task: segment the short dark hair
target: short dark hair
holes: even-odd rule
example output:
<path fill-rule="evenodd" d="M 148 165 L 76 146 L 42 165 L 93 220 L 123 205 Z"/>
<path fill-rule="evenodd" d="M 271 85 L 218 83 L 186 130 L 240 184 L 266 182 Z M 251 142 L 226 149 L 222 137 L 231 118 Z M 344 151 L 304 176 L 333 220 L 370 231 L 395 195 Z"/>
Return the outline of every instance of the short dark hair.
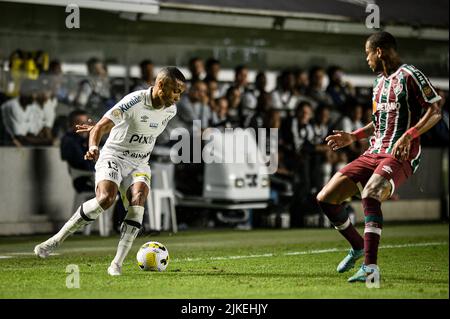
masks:
<path fill-rule="evenodd" d="M 235 74 L 240 73 L 242 70 L 247 69 L 248 69 L 246 65 L 241 64 L 241 65 L 236 66 L 234 70 L 235 72 Z"/>
<path fill-rule="evenodd" d="M 86 111 L 78 109 L 76 109 L 69 114 L 68 119 L 69 125 L 72 126 L 75 122 L 75 118 L 79 116 L 89 115 L 88 114 Z"/>
<path fill-rule="evenodd" d="M 368 37 L 366 41 L 370 43 L 370 49 L 374 49 L 378 47 L 382 49 L 392 49 L 396 51 L 397 49 L 397 44 L 396 40 L 393 35 L 385 31 L 381 31 L 373 34 Z"/>
<path fill-rule="evenodd" d="M 146 60 L 141 61 L 139 65 L 140 67 L 140 69 L 142 69 L 148 65 L 153 65 L 153 64 L 152 60 L 148 59 L 144 59 Z"/>
<path fill-rule="evenodd" d="M 177 80 L 182 82 L 185 83 L 186 81 L 186 79 L 182 72 L 176 67 L 174 66 L 169 66 L 161 69 L 158 73 L 157 77 L 160 76 L 161 76 L 164 78 L 168 78 L 173 81 L 176 82 Z"/>
<path fill-rule="evenodd" d="M 213 65 L 215 64 L 219 64 L 220 66 L 220 61 L 214 58 L 210 58 L 208 59 L 207 59 L 205 64 L 205 68 L 208 69 Z"/>
<path fill-rule="evenodd" d="M 304 107 L 306 106 L 312 109 L 312 106 L 310 102 L 305 100 L 301 101 L 297 104 L 297 105 L 296 109 L 295 114 L 299 114 L 299 113 L 303 108 Z"/>

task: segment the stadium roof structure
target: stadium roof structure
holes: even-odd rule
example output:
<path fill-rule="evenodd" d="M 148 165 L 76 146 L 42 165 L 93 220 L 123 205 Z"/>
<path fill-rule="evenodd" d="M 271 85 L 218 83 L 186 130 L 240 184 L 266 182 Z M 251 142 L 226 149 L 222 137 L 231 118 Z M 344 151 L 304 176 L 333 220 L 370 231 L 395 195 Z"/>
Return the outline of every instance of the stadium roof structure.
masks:
<path fill-rule="evenodd" d="M 449 16 L 448 12 L 449 4 L 448 0 L 431 0 L 427 1 L 415 0 L 322 0 L 278 0 L 276 1 L 270 0 L 159 0 L 161 7 L 221 12 L 238 13 L 243 13 L 257 15 L 264 15 L 305 18 L 325 19 L 345 21 L 361 21 L 365 19 L 368 14 L 364 11 L 368 4 L 375 4 L 379 6 L 380 10 L 381 23 L 399 24 L 403 24 L 411 26 L 420 26 L 444 28 L 448 28 L 449 24 Z"/>
<path fill-rule="evenodd" d="M 74 1 L 66 0 L 0 0 L 9 2 L 64 6 L 72 2 L 77 4 L 81 8 L 86 8 L 119 12 L 122 18 L 133 20 L 143 20 L 176 23 L 187 23 L 222 26 L 270 29 L 277 29 L 291 31 L 318 32 L 352 34 L 367 34 L 373 31 L 365 26 L 365 21 L 370 12 L 365 10 L 370 3 L 378 6 L 380 15 L 380 27 L 404 37 L 413 37 L 448 41 L 449 13 L 449 0 L 394 0 L 302 0 L 205 0 L 78 0 Z"/>

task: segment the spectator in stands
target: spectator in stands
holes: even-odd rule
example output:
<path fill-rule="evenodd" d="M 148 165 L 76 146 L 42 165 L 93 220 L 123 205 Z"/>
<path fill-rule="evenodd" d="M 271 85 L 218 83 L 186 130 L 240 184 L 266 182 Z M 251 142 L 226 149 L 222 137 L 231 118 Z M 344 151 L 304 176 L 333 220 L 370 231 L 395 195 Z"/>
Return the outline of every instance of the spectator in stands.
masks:
<path fill-rule="evenodd" d="M 304 215 L 310 211 L 313 200 L 311 193 L 311 160 L 315 150 L 314 139 L 314 130 L 310 122 L 313 116 L 313 110 L 311 105 L 307 101 L 303 101 L 298 104 L 294 119 L 286 118 L 284 121 L 283 139 L 289 152 L 287 155 L 287 164 L 290 169 L 295 174 L 294 183 L 294 193 L 293 200 L 291 204 L 291 220 L 294 227 L 303 225 Z"/>
<path fill-rule="evenodd" d="M 61 138 L 60 151 L 62 160 L 67 161 L 70 168 L 89 173 L 91 173 L 91 177 L 89 178 L 90 174 L 81 175 L 80 177 L 74 178 L 73 183 L 74 187 L 78 192 L 87 191 L 94 191 L 94 169 L 95 163 L 91 161 L 87 161 L 83 158 L 88 149 L 88 144 L 89 132 L 76 133 L 77 125 L 89 124 L 89 117 L 87 112 L 82 110 L 75 110 L 69 114 L 69 128 L 65 135 Z"/>
<path fill-rule="evenodd" d="M 255 114 L 258 102 L 259 95 L 266 93 L 267 78 L 263 71 L 259 71 L 256 76 L 255 81 L 254 88 L 248 89 L 244 92 L 242 100 L 243 116 L 247 118 L 251 118 Z"/>
<path fill-rule="evenodd" d="M 326 91 L 331 98 L 333 102 L 334 107 L 340 109 L 343 107 L 350 98 L 354 98 L 355 94 L 355 90 L 349 82 L 344 82 L 343 77 L 344 73 L 341 67 L 337 66 L 330 66 L 327 71 L 329 82 Z"/>
<path fill-rule="evenodd" d="M 309 86 L 309 78 L 308 73 L 306 70 L 302 69 L 297 69 L 294 71 L 295 83 L 295 89 L 298 95 L 306 95 L 307 90 Z"/>
<path fill-rule="evenodd" d="M 246 118 L 243 127 L 250 127 L 256 130 L 263 127 L 268 127 L 267 117 L 270 111 L 273 107 L 272 100 L 272 95 L 267 92 L 261 92 L 258 96 L 256 105 L 255 112 Z M 279 116 L 280 111 L 274 116 Z M 274 114 L 276 113 L 271 113 Z"/>
<path fill-rule="evenodd" d="M 190 131 L 201 133 L 202 130 L 208 127 L 212 119 L 212 111 L 208 104 L 208 91 L 205 82 L 197 79 L 191 86 L 188 91 L 188 94 L 185 94 L 177 104 L 177 114 L 173 120 L 181 126 L 186 128 Z M 200 120 L 201 126 L 197 125 L 193 126 L 193 120 Z"/>
<path fill-rule="evenodd" d="M 41 135 L 37 135 L 42 124 L 43 118 L 37 118 L 36 115 L 39 108 L 34 101 L 38 92 L 38 85 L 36 80 L 29 80 L 27 79 L 22 82 L 18 97 L 11 99 L 3 104 L 1 107 L 3 124 L 6 132 L 7 140 L 4 144 L 17 146 L 40 145 L 49 145 L 53 142 Z M 33 122 L 37 120 L 37 124 Z"/>
<path fill-rule="evenodd" d="M 207 86 L 207 93 L 209 104 L 210 107 L 213 112 L 213 113 L 217 113 L 218 109 L 218 108 L 217 104 L 216 106 L 217 100 L 220 96 L 219 93 L 219 89 L 218 82 L 213 79 L 208 80 L 210 81 L 205 81 L 205 82 Z"/>
<path fill-rule="evenodd" d="M 298 97 L 297 93 L 295 89 L 295 81 L 294 74 L 289 70 L 284 70 L 281 74 L 279 80 L 279 87 L 272 92 L 273 107 L 281 112 L 282 118 L 293 114 L 298 102 Z"/>
<path fill-rule="evenodd" d="M 245 65 L 239 65 L 235 67 L 234 71 L 235 73 L 233 86 L 239 89 L 241 95 L 245 93 L 249 89 L 248 84 L 248 67 Z"/>
<path fill-rule="evenodd" d="M 35 102 L 32 106 L 31 133 L 47 141 L 48 145 L 53 144 L 54 140 L 52 130 L 54 124 L 56 112 L 57 103 L 57 99 L 53 96 L 52 91 L 51 83 L 47 77 L 41 77 L 37 82 L 37 90 L 36 95 Z"/>
<path fill-rule="evenodd" d="M 75 100 L 75 106 L 85 110 L 91 115 L 95 122 L 101 118 L 108 108 L 112 106 L 109 78 L 105 64 L 97 58 L 92 58 L 87 62 L 88 74 L 88 78 L 80 82 L 79 88 Z"/>
<path fill-rule="evenodd" d="M 325 76 L 325 72 L 323 68 L 318 66 L 315 66 L 310 69 L 309 74 L 309 86 L 307 90 L 306 94 L 316 102 L 312 105 L 313 109 L 316 109 L 318 105 L 332 105 L 332 100 L 326 92 L 324 86 Z"/>
<path fill-rule="evenodd" d="M 315 149 L 312 155 L 311 168 L 311 193 L 316 194 L 325 184 L 331 177 L 332 169 L 332 165 L 330 157 L 331 150 L 326 143 L 325 139 L 328 135 L 331 129 L 330 124 L 330 111 L 329 107 L 325 105 L 321 105 L 316 109 L 313 125 L 314 135 L 313 142 Z"/>
<path fill-rule="evenodd" d="M 140 69 L 140 73 L 141 77 L 138 82 L 132 89 L 132 91 L 143 90 L 147 89 L 151 86 L 154 85 L 154 65 L 152 61 L 148 59 L 141 61 L 139 65 Z"/>
<path fill-rule="evenodd" d="M 347 132 L 352 132 L 364 126 L 362 119 L 363 119 L 363 106 L 358 103 L 354 100 L 350 99 L 348 103 L 346 114 L 343 115 L 341 120 L 338 126 L 338 129 Z M 356 158 L 363 153 L 364 150 L 368 147 L 368 143 L 367 139 L 362 139 L 350 145 L 344 150 L 346 153 L 349 160 L 351 161 Z M 364 123 L 369 123 L 369 121 Z"/>
<path fill-rule="evenodd" d="M 242 98 L 241 93 L 238 87 L 234 86 L 230 86 L 232 87 L 229 87 L 226 93 L 226 97 L 228 101 L 228 117 L 230 124 L 231 122 L 232 127 L 243 127 L 242 123 L 243 119 L 242 115 L 241 102 Z"/>
<path fill-rule="evenodd" d="M 218 94 L 217 98 L 225 96 L 228 87 L 226 83 L 221 82 L 219 78 L 219 74 L 221 69 L 221 65 L 219 60 L 213 58 L 209 58 L 206 62 L 205 64 L 205 68 L 206 74 L 205 79 L 204 79 L 207 83 L 212 80 L 217 81 L 218 85 Z"/>
<path fill-rule="evenodd" d="M 202 59 L 198 57 L 194 57 L 189 60 L 188 65 L 189 70 L 191 75 L 190 83 L 193 83 L 199 80 L 202 80 L 205 71 L 204 64 Z"/>
<path fill-rule="evenodd" d="M 231 124 L 229 120 L 228 113 L 228 101 L 226 97 L 221 97 L 215 100 L 215 105 L 216 107 L 212 115 L 212 126 L 220 128 L 231 127 Z"/>

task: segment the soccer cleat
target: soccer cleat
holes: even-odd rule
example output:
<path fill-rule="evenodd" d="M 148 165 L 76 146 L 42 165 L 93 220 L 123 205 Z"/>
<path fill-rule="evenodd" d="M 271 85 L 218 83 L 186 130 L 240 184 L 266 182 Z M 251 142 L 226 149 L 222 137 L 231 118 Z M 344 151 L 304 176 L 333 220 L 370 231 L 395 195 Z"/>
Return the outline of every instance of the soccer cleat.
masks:
<path fill-rule="evenodd" d="M 46 241 L 40 244 L 35 246 L 34 251 L 35 255 L 41 258 L 45 258 L 49 256 L 56 247 L 58 247 L 59 243 L 59 242 L 51 238 Z"/>
<path fill-rule="evenodd" d="M 341 261 L 337 267 L 337 272 L 342 273 L 347 271 L 353 268 L 357 260 L 361 258 L 364 254 L 364 249 L 358 250 L 354 250 L 355 249 L 351 248 L 347 256 Z"/>
<path fill-rule="evenodd" d="M 378 281 L 380 277 L 379 270 L 378 266 L 372 267 L 367 266 L 363 264 L 360 268 L 353 276 L 348 279 L 348 282 L 352 283 L 353 282 L 366 282 L 368 276 L 372 274 L 377 274 L 378 279 Z"/>
<path fill-rule="evenodd" d="M 113 262 L 112 262 L 110 266 L 109 266 L 107 271 L 109 275 L 114 276 L 120 276 L 122 272 L 122 267 Z"/>

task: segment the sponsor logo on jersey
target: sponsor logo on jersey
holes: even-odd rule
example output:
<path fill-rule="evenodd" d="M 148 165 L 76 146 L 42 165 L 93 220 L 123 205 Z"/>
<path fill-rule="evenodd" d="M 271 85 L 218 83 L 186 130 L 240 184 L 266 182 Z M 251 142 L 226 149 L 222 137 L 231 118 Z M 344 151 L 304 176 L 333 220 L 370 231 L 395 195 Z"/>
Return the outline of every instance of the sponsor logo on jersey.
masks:
<path fill-rule="evenodd" d="M 145 173 L 134 173 L 133 175 L 135 178 L 140 177 L 142 177 L 147 180 L 150 181 L 150 177 L 149 174 Z"/>
<path fill-rule="evenodd" d="M 145 153 L 138 153 L 127 151 L 125 151 L 122 153 L 125 157 L 126 156 L 138 159 L 144 159 L 149 156 L 151 152 Z"/>
<path fill-rule="evenodd" d="M 376 105 L 376 109 L 377 111 L 386 112 L 397 110 L 399 110 L 401 106 L 402 105 L 398 102 L 388 102 L 386 103 L 377 103 Z"/>
<path fill-rule="evenodd" d="M 427 98 L 431 98 L 435 95 L 434 94 L 430 86 L 428 85 L 427 85 L 423 88 L 423 92 Z"/>
<path fill-rule="evenodd" d="M 136 143 L 134 142 L 141 144 L 149 144 L 153 143 L 154 139 L 155 139 L 153 135 L 145 136 L 143 134 L 137 135 L 138 134 L 133 134 L 130 138 L 129 143 Z"/>
<path fill-rule="evenodd" d="M 387 165 L 384 165 L 382 168 L 382 170 L 389 174 L 392 174 L 393 171 L 391 167 Z"/>
<path fill-rule="evenodd" d="M 148 116 L 144 115 L 145 116 L 141 116 L 141 121 L 142 123 L 146 123 L 149 118 Z"/>
<path fill-rule="evenodd" d="M 119 107 L 122 112 L 125 112 L 133 106 L 140 102 L 141 101 L 141 97 L 139 96 L 137 96 L 133 98 L 128 102 L 120 105 Z"/>
<path fill-rule="evenodd" d="M 173 116 L 169 116 L 167 117 L 162 121 L 162 125 L 165 126 L 167 123 L 172 117 Z"/>

